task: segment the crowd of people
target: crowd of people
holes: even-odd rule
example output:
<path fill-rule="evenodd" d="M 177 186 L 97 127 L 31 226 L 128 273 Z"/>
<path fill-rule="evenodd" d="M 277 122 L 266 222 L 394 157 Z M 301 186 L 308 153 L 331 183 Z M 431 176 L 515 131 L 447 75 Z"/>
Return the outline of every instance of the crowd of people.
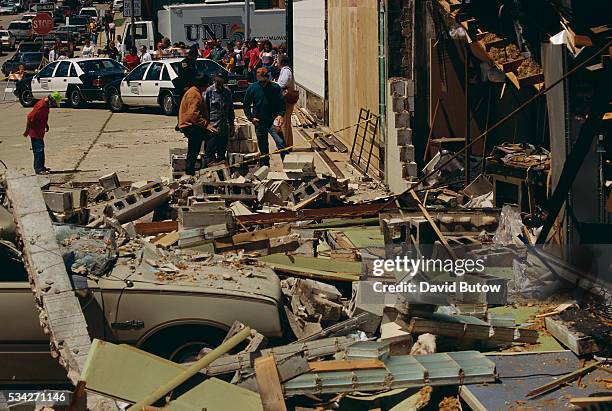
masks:
<path fill-rule="evenodd" d="M 237 45 L 228 45 L 224 48 L 220 42 L 214 42 L 201 49 L 195 43 L 189 50 L 187 56 L 181 63 L 175 87 L 184 90 L 179 110 L 177 129 L 184 134 L 188 142 L 186 169 L 186 175 L 195 175 L 196 160 L 203 143 L 205 147 L 202 162 L 203 168 L 225 161 L 228 142 L 235 130 L 233 100 L 231 90 L 225 85 L 227 80 L 225 71 L 220 71 L 213 76 L 212 86 L 206 74 L 197 72 L 196 59 L 201 56 L 233 65 L 235 71 L 236 53 L 230 53 L 230 49 L 235 49 Z M 255 80 L 247 89 L 243 101 L 243 108 L 245 116 L 254 126 L 259 149 L 261 165 L 270 165 L 268 136 L 271 136 L 282 159 L 293 145 L 291 122 L 291 115 L 297 96 L 293 74 L 289 66 L 289 57 L 285 54 L 264 55 L 257 53 L 257 62 L 254 57 L 241 60 L 247 73 L 254 72 Z M 270 53 L 271 46 L 262 46 L 263 53 Z M 276 81 L 271 80 L 273 71 L 278 73 Z"/>

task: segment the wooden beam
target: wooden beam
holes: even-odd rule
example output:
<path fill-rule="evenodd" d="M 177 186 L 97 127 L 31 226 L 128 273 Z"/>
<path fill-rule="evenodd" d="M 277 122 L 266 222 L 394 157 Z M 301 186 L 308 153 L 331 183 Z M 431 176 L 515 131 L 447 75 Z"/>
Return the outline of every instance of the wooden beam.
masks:
<path fill-rule="evenodd" d="M 447 239 L 442 233 L 436 224 L 428 211 L 425 206 L 424 207 L 419 198 L 412 188 L 409 191 L 413 198 L 416 202 L 423 215 L 427 220 L 435 232 L 438 236 L 441 242 L 448 253 L 454 260 L 458 258 L 456 254 L 450 247 Z"/>
<path fill-rule="evenodd" d="M 135 223 L 135 229 L 138 234 L 144 236 L 157 235 L 155 234 L 167 233 L 178 230 L 178 221 L 160 221 L 162 222 L 157 222 Z"/>
<path fill-rule="evenodd" d="M 279 375 L 273 355 L 267 355 L 256 359 L 254 366 L 258 389 L 262 402 L 265 411 L 287 411 Z"/>
<path fill-rule="evenodd" d="M 529 392 L 526 396 L 530 397 L 542 394 L 550 391 L 560 386 L 570 382 L 595 369 L 604 362 L 601 361 L 596 361 L 590 365 L 586 366 L 566 375 L 559 378 L 558 379 L 539 387 Z"/>
<path fill-rule="evenodd" d="M 233 243 L 236 244 L 248 242 L 253 242 L 265 240 L 272 238 L 285 236 L 290 234 L 290 226 L 287 224 L 283 225 L 279 225 L 264 229 L 251 232 L 241 233 L 237 234 L 232 237 Z"/>

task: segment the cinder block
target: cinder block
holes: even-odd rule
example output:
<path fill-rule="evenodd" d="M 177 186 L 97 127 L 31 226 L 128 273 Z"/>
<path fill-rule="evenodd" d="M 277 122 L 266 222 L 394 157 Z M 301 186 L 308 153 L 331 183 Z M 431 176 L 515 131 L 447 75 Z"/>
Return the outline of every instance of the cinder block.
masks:
<path fill-rule="evenodd" d="M 404 145 L 406 146 L 401 146 L 399 147 L 400 151 L 400 161 L 409 163 L 410 162 L 414 162 L 415 158 L 415 154 L 414 147 L 413 145 Z"/>
<path fill-rule="evenodd" d="M 268 174 L 270 170 L 269 166 L 262 166 L 253 173 L 253 176 L 257 179 L 261 181 L 266 179 Z"/>
<path fill-rule="evenodd" d="M 228 152 L 233 153 L 253 153 L 258 151 L 257 141 L 253 140 L 247 139 L 249 140 L 237 140 L 229 141 L 228 146 Z"/>
<path fill-rule="evenodd" d="M 188 205 L 192 210 L 212 212 L 223 212 L 226 210 L 225 201 L 221 200 L 213 201 L 200 198 L 191 195 L 188 199 Z"/>
<path fill-rule="evenodd" d="M 118 177 L 116 173 L 112 173 L 106 175 L 99 178 L 99 182 L 102 187 L 108 192 L 120 187 L 120 183 Z"/>
<path fill-rule="evenodd" d="M 170 193 L 170 189 L 157 182 L 152 182 L 138 191 L 130 193 L 124 197 L 119 198 L 106 206 L 103 213 L 108 217 L 113 217 L 122 224 L 135 220 L 147 214 L 168 201 Z"/>
<path fill-rule="evenodd" d="M 232 139 L 233 140 L 248 140 L 252 139 L 252 128 L 250 123 L 244 123 L 240 124 L 236 125 L 235 133 Z"/>
<path fill-rule="evenodd" d="M 412 129 L 410 128 L 398 128 L 397 130 L 396 128 L 397 138 L 397 142 L 398 146 L 401 146 L 412 145 Z"/>
<path fill-rule="evenodd" d="M 399 113 L 407 109 L 406 104 L 406 99 L 402 97 L 393 97 L 392 102 L 392 109 L 394 112 Z"/>
<path fill-rule="evenodd" d="M 289 153 L 283 161 L 283 170 L 286 172 L 298 172 L 302 171 L 307 172 L 311 172 L 315 170 L 314 161 L 314 155 L 310 154 L 300 153 Z"/>
<path fill-rule="evenodd" d="M 389 78 L 391 95 L 394 96 L 401 97 L 405 97 L 406 95 L 407 87 L 406 82 L 407 84 L 407 80 L 399 78 L 391 78 L 390 80 Z"/>
<path fill-rule="evenodd" d="M 410 163 L 406 163 L 402 164 L 402 178 L 415 177 L 418 175 L 417 164 L 414 162 L 408 162 Z"/>
<path fill-rule="evenodd" d="M 87 189 L 74 189 L 70 190 L 72 198 L 72 204 L 73 208 L 83 208 L 87 206 L 88 202 L 88 193 Z"/>
<path fill-rule="evenodd" d="M 410 127 L 411 125 L 411 117 L 409 112 L 407 111 L 402 111 L 404 112 L 396 113 L 395 116 L 395 126 L 398 128 L 403 128 Z"/>
<path fill-rule="evenodd" d="M 179 229 L 190 228 L 207 227 L 215 225 L 222 225 L 226 228 L 232 224 L 232 219 L 231 212 L 224 207 L 218 210 L 212 210 L 200 209 L 192 207 L 180 207 L 178 213 Z"/>
<path fill-rule="evenodd" d="M 52 211 L 58 213 L 64 213 L 73 209 L 73 199 L 71 191 L 43 191 L 43 197 L 48 208 Z"/>
<path fill-rule="evenodd" d="M 407 80 L 406 83 L 406 97 L 410 97 L 414 98 L 415 94 L 415 82 L 412 80 Z"/>

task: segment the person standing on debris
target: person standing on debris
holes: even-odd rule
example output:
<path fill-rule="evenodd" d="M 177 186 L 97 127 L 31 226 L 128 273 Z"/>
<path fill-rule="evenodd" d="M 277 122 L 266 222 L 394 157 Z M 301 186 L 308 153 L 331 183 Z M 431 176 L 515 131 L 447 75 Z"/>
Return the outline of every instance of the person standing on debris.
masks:
<path fill-rule="evenodd" d="M 195 163 L 201 149 L 202 143 L 209 140 L 211 135 L 218 133 L 218 131 L 210 122 L 207 107 L 204 101 L 203 94 L 207 89 L 210 83 L 207 75 L 199 73 L 191 79 L 190 87 L 183 96 L 181 102 L 178 117 L 178 127 L 188 140 L 188 146 L 186 164 L 186 175 L 195 175 Z M 208 159 L 206 153 L 203 162 L 202 167 L 207 167 Z"/>
<path fill-rule="evenodd" d="M 216 162 L 224 162 L 229 138 L 233 137 L 235 130 L 234 124 L 235 116 L 233 105 L 233 99 L 231 90 L 225 84 L 227 80 L 224 72 L 220 71 L 213 76 L 213 85 L 207 88 L 204 94 L 204 99 L 209 113 L 210 123 L 219 131 L 212 135 L 211 139 L 206 146 L 206 157 Z"/>
<path fill-rule="evenodd" d="M 289 59 L 287 55 L 279 55 L 277 65 L 280 71 L 280 72 L 277 82 L 283 91 L 283 95 L 285 100 L 285 113 L 284 118 L 283 133 L 286 145 L 290 147 L 293 146 L 293 136 L 292 131 L 291 118 L 294 106 L 297 102 L 299 95 L 295 87 L 294 77 L 291 69 L 289 66 Z"/>
<path fill-rule="evenodd" d="M 26 128 L 22 136 L 30 138 L 34 161 L 33 162 L 34 170 L 36 174 L 44 174 L 50 171 L 45 165 L 44 139 L 45 133 L 49 131 L 48 119 L 50 106 L 59 107 L 61 100 L 61 96 L 59 92 L 55 91 L 49 95 L 36 103 L 31 111 L 27 116 Z"/>
<path fill-rule="evenodd" d="M 283 160 L 286 154 L 284 137 L 279 133 L 284 121 L 285 109 L 285 104 L 281 89 L 279 85 L 270 81 L 270 71 L 266 68 L 262 67 L 257 69 L 256 76 L 257 82 L 250 85 L 245 94 L 243 103 L 245 116 L 254 124 L 261 158 L 260 164 L 269 166 L 270 162 L 269 157 L 269 150 L 268 133 L 272 136 L 278 150 Z"/>

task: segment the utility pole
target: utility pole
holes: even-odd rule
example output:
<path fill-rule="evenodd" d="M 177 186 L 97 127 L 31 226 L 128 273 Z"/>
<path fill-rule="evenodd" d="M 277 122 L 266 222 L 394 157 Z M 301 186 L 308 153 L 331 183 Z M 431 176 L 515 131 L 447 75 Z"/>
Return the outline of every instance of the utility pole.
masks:
<path fill-rule="evenodd" d="M 293 67 L 293 58 L 294 54 L 293 45 L 293 0 L 285 0 L 286 20 L 286 39 L 287 51 L 289 62 L 290 67 Z"/>
<path fill-rule="evenodd" d="M 134 0 L 130 0 L 131 6 L 131 17 L 130 22 L 131 20 L 131 27 L 130 25 L 131 31 L 131 47 L 132 49 L 136 48 L 136 42 L 135 38 L 136 34 L 135 25 L 135 10 L 134 5 L 135 1 Z"/>
<path fill-rule="evenodd" d="M 245 0 L 245 42 L 249 40 L 250 40 L 250 0 Z"/>

